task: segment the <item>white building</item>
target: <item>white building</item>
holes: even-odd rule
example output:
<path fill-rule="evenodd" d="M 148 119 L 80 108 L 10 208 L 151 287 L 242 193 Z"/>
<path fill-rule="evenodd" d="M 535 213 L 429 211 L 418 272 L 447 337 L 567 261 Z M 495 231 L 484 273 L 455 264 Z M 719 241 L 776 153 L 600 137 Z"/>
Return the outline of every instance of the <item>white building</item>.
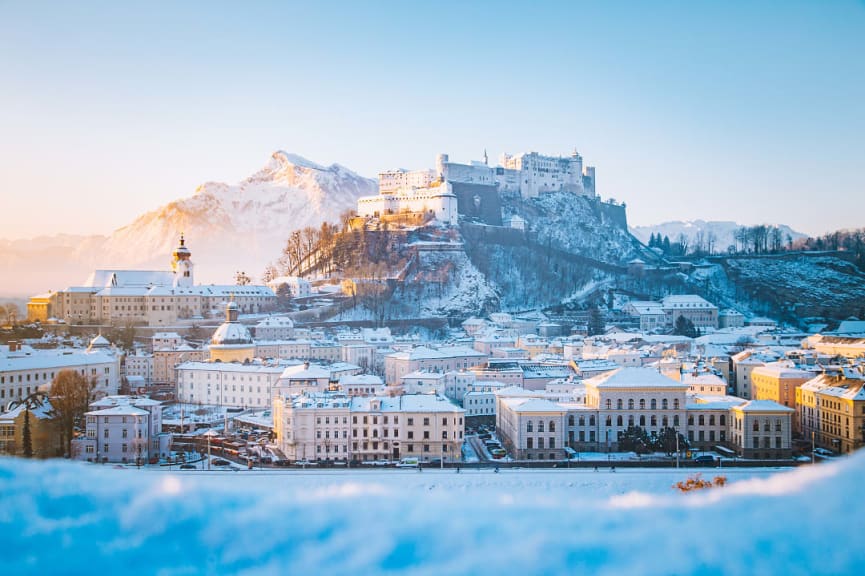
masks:
<path fill-rule="evenodd" d="M 302 278 L 294 276 L 281 276 L 272 279 L 266 283 L 267 287 L 271 289 L 275 295 L 283 284 L 289 287 L 292 298 L 304 298 L 312 296 L 312 287 L 310 282 Z"/>
<path fill-rule="evenodd" d="M 148 385 L 153 381 L 154 373 L 154 358 L 153 354 L 136 351 L 136 353 L 124 356 L 124 362 L 125 376 L 127 379 L 139 377 Z"/>
<path fill-rule="evenodd" d="M 21 400 L 38 390 L 49 392 L 52 381 L 62 370 L 74 370 L 94 383 L 94 393 L 97 397 L 116 394 L 120 383 L 120 360 L 103 337 L 97 336 L 87 350 L 54 349 L 48 350 L 38 350 L 15 343 L 0 347 L 0 406 L 4 406 L 14 400 Z"/>
<path fill-rule="evenodd" d="M 281 387 L 276 390 L 273 406 L 274 428 L 279 448 L 289 460 L 331 460 L 354 461 L 397 460 L 403 457 L 414 456 L 427 461 L 437 457 L 452 461 L 460 461 L 464 433 L 464 410 L 440 396 L 428 395 L 405 395 L 394 397 L 369 396 L 351 398 L 343 394 L 307 394 L 298 396 L 287 392 Z"/>
<path fill-rule="evenodd" d="M 442 182 L 436 181 L 426 187 L 420 188 L 403 188 L 391 191 L 381 190 L 379 194 L 358 198 L 357 211 L 359 216 L 373 218 L 404 213 L 427 215 L 440 223 L 451 226 L 457 224 L 458 220 L 457 198 L 448 182 Z"/>
<path fill-rule="evenodd" d="M 709 328 L 718 329 L 718 308 L 698 295 L 671 295 L 664 298 L 661 303 L 667 318 L 667 326 L 674 326 L 678 318 L 682 316 L 691 321 L 695 328 L 702 329 Z"/>
<path fill-rule="evenodd" d="M 667 314 L 660 302 L 648 301 L 629 301 L 623 308 L 623 312 L 639 320 L 640 330 L 643 332 L 652 332 L 667 327 Z"/>
<path fill-rule="evenodd" d="M 295 336 L 295 329 L 294 322 L 288 316 L 270 316 L 257 323 L 254 329 L 255 339 L 260 340 L 272 341 L 279 340 L 292 340 Z"/>
<path fill-rule="evenodd" d="M 86 431 L 84 437 L 73 440 L 72 454 L 74 459 L 98 462 L 129 463 L 139 462 L 143 464 L 164 451 L 161 441 L 167 446 L 167 438 L 162 438 L 162 403 L 147 398 L 126 396 L 108 396 L 90 405 L 92 411 L 85 413 Z"/>
<path fill-rule="evenodd" d="M 177 366 L 177 398 L 182 403 L 213 405 L 243 408 L 260 408 L 269 407 L 274 387 L 286 368 L 285 364 L 266 363 L 255 361 L 247 364 L 226 362 L 185 362 Z"/>
<path fill-rule="evenodd" d="M 432 372 L 446 372 L 464 370 L 483 364 L 487 359 L 487 355 L 470 348 L 462 346 L 452 346 L 435 349 L 424 346 L 418 346 L 406 351 L 396 352 L 385 356 L 385 382 L 390 385 L 396 385 L 400 383 L 402 377 L 408 373 L 422 370 Z"/>
<path fill-rule="evenodd" d="M 541 155 L 536 152 L 524 153 L 514 155 L 504 154 L 500 158 L 501 169 L 495 170 L 501 187 L 510 187 L 516 185 L 522 197 L 531 198 L 547 192 L 568 191 L 595 196 L 595 167 L 583 167 L 583 159 L 575 150 L 570 157 L 557 157 Z"/>

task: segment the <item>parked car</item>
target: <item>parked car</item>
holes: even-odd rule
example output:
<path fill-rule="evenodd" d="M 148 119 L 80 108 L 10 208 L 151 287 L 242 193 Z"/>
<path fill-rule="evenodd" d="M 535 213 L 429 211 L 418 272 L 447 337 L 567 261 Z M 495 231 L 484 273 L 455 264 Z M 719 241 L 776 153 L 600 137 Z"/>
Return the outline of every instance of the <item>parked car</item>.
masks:
<path fill-rule="evenodd" d="M 306 460 L 299 460 L 295 462 L 296 467 L 297 466 L 304 466 L 302 467 L 311 466 L 318 466 L 318 462 Z"/>
<path fill-rule="evenodd" d="M 823 448 L 818 447 L 814 449 L 814 454 L 820 457 L 828 458 L 829 457 L 833 457 L 837 455 L 833 451 Z"/>
<path fill-rule="evenodd" d="M 181 466 L 180 464 L 180 469 L 187 470 L 192 470 L 196 469 L 196 466 L 192 464 L 182 464 Z"/>
<path fill-rule="evenodd" d="M 229 466 L 230 462 L 226 460 L 217 458 L 212 461 L 213 466 Z"/>
<path fill-rule="evenodd" d="M 396 465 L 396 467 L 401 468 L 418 468 L 419 464 L 419 459 L 416 457 L 403 457 Z"/>
<path fill-rule="evenodd" d="M 710 455 L 698 455 L 693 458 L 693 463 L 700 465 L 714 465 L 716 460 L 714 456 Z"/>

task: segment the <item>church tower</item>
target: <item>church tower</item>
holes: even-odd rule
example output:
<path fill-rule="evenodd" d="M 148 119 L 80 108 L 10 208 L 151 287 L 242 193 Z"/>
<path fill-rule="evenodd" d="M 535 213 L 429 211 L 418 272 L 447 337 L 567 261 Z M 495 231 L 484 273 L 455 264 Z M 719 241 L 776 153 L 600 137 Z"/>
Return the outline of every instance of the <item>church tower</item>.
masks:
<path fill-rule="evenodd" d="M 179 246 L 173 251 L 172 270 L 174 273 L 174 287 L 192 287 L 194 284 L 193 270 L 194 266 L 191 260 L 191 251 L 186 247 L 184 235 L 181 233 Z"/>

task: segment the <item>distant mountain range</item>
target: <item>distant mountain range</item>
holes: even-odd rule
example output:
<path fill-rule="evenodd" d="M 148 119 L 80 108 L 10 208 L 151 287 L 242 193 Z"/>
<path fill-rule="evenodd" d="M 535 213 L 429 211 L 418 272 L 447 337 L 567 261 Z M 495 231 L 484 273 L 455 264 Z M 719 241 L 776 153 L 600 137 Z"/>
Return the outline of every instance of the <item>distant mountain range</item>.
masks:
<path fill-rule="evenodd" d="M 667 236 L 673 243 L 682 233 L 688 240 L 692 246 L 699 233 L 703 232 L 704 236 L 710 233 L 714 235 L 715 252 L 724 252 L 730 246 L 735 244 L 734 233 L 743 225 L 732 221 L 714 221 L 692 220 L 690 221 L 671 221 L 649 226 L 633 226 L 629 228 L 631 233 L 646 245 L 653 234 L 659 234 L 663 237 Z M 801 238 L 808 238 L 807 234 L 795 231 L 788 226 L 781 224 L 779 226 L 786 244 L 787 235 L 794 241 Z"/>
<path fill-rule="evenodd" d="M 203 283 L 230 283 L 237 270 L 258 278 L 268 262 L 276 260 L 290 232 L 309 226 L 318 227 L 325 221 L 336 222 L 343 211 L 356 209 L 357 197 L 377 193 L 377 182 L 337 164 L 325 167 L 294 154 L 276 151 L 261 170 L 236 185 L 210 181 L 198 187 L 193 196 L 172 202 L 145 214 L 108 236 L 59 235 L 12 241 L 0 240 L 0 295 L 26 295 L 44 291 L 62 289 L 82 282 L 93 268 L 112 268 L 135 267 L 166 269 L 180 233 L 184 232 L 196 266 L 196 281 Z"/>

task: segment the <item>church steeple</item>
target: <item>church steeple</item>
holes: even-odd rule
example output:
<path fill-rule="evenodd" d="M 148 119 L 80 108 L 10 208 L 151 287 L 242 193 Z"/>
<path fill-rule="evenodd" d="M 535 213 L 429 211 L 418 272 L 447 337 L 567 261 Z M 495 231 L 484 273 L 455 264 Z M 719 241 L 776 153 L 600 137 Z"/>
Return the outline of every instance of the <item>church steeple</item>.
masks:
<path fill-rule="evenodd" d="M 191 260 L 191 252 L 185 244 L 185 236 L 181 232 L 179 244 L 174 250 L 172 254 L 172 270 L 175 275 L 174 283 L 175 287 L 186 286 L 193 286 L 193 264 Z"/>

